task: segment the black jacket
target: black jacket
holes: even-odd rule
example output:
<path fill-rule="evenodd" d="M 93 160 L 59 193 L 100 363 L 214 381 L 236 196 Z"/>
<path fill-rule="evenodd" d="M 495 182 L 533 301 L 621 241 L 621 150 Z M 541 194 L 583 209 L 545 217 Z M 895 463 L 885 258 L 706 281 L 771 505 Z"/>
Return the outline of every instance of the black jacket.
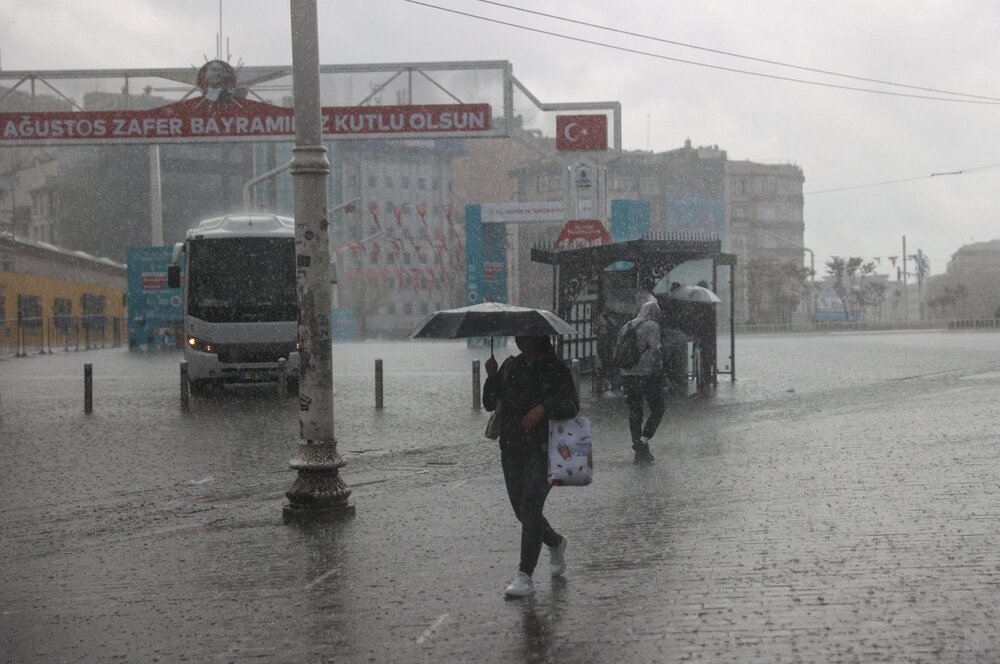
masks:
<path fill-rule="evenodd" d="M 505 360 L 495 375 L 486 379 L 483 390 L 483 404 L 487 411 L 495 411 L 499 399 L 503 401 L 501 416 L 499 441 L 501 445 L 523 450 L 543 449 L 547 447 L 549 419 L 558 420 L 572 418 L 579 412 L 579 401 L 570 370 L 555 354 L 543 353 L 530 362 L 521 355 L 513 356 Z M 526 413 L 539 403 L 544 404 L 545 417 L 536 428 L 529 432 L 524 432 L 521 422 Z"/>

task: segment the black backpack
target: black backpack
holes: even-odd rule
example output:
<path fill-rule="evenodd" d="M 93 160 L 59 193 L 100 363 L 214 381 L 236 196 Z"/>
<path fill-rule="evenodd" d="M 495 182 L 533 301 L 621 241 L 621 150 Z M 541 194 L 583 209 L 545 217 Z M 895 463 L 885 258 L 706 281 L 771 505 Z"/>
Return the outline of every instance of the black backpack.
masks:
<path fill-rule="evenodd" d="M 642 354 L 639 348 L 639 343 L 637 333 L 638 325 L 631 326 L 628 322 L 627 327 L 619 342 L 616 346 L 614 351 L 613 362 L 614 366 L 619 369 L 630 369 L 637 364 Z"/>

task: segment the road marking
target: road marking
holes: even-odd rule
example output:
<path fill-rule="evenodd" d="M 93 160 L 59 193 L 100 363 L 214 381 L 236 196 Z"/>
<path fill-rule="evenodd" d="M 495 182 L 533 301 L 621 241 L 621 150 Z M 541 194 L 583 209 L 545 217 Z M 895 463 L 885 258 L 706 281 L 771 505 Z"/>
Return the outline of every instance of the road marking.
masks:
<path fill-rule="evenodd" d="M 422 644 L 433 635 L 433 634 L 444 622 L 448 618 L 449 614 L 445 613 L 437 617 L 423 634 L 416 639 L 417 644 Z"/>
<path fill-rule="evenodd" d="M 305 586 L 306 590 L 310 589 L 325 580 L 325 579 L 339 571 L 339 567 L 329 570 L 312 581 Z"/>

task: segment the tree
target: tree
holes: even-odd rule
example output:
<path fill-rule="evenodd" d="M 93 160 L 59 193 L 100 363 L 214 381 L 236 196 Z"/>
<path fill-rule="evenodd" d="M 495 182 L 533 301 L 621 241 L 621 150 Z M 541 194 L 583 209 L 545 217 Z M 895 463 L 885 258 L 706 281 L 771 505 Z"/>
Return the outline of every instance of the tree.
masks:
<path fill-rule="evenodd" d="M 884 299 L 887 288 L 878 288 L 872 291 L 873 285 L 866 287 L 865 278 L 876 273 L 876 266 L 874 262 L 864 263 L 863 259 L 856 257 L 851 257 L 845 260 L 839 257 L 835 257 L 830 261 L 826 263 L 827 272 L 833 279 L 833 288 L 843 304 L 846 321 L 852 320 L 851 310 L 856 312 L 855 318 L 859 318 L 870 305 L 875 304 L 880 305 Z"/>
<path fill-rule="evenodd" d="M 809 290 L 807 279 L 810 275 L 809 269 L 789 262 L 780 262 L 766 258 L 755 258 L 748 262 L 746 270 L 747 295 L 749 320 L 757 322 L 789 322 L 793 311 L 798 307 L 804 293 Z"/>
<path fill-rule="evenodd" d="M 847 262 L 839 257 L 834 257 L 832 260 L 826 263 L 827 272 L 833 279 L 832 288 L 841 301 L 844 310 L 845 320 L 850 321 L 851 317 L 849 307 L 848 286 L 845 278 L 847 270 Z"/>
<path fill-rule="evenodd" d="M 968 298 L 968 289 L 965 284 L 961 283 L 954 286 L 950 285 L 946 285 L 941 294 L 928 300 L 927 304 L 932 310 L 936 318 L 961 318 L 966 316 L 966 302 Z"/>

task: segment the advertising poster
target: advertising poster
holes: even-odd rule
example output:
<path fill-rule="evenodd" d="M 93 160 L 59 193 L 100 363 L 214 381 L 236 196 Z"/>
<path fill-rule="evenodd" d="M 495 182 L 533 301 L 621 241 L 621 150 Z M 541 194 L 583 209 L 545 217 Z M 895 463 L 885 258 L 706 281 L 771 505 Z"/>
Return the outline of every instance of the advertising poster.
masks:
<path fill-rule="evenodd" d="M 167 286 L 167 268 L 171 261 L 172 247 L 143 247 L 127 247 L 128 327 L 129 350 L 154 350 L 179 347 L 176 335 L 183 325 L 183 288 L 172 289 Z"/>

